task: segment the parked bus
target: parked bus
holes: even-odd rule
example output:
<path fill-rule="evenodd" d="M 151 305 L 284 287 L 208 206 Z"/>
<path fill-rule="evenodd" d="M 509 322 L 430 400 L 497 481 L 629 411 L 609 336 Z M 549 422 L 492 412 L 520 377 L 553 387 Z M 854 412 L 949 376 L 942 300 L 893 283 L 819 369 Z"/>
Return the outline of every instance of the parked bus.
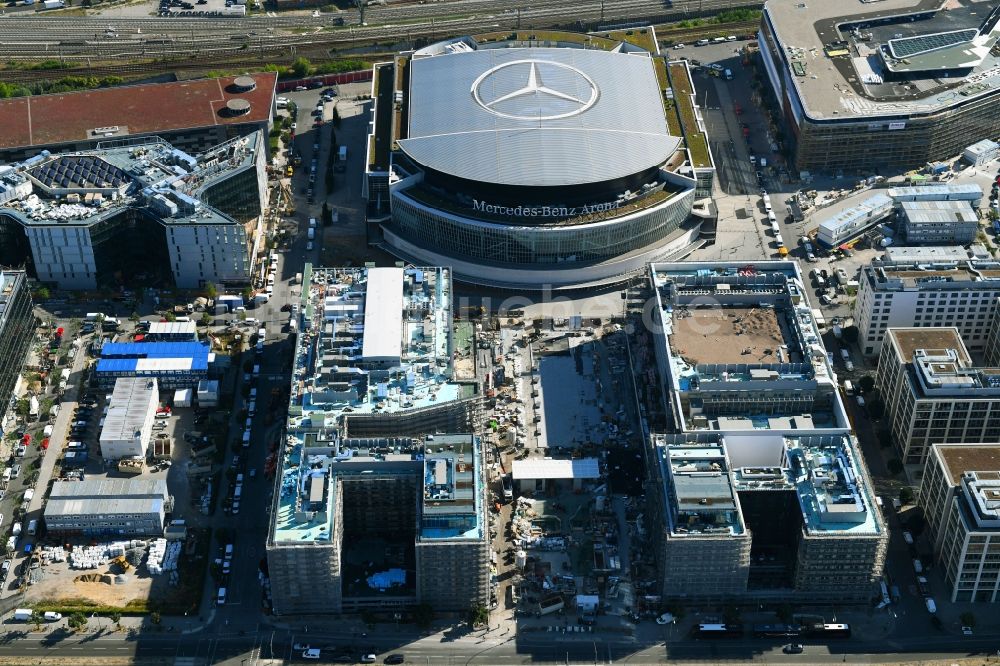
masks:
<path fill-rule="evenodd" d="M 699 624 L 694 629 L 693 633 L 695 638 L 731 638 L 742 637 L 744 633 L 742 624 Z"/>
<path fill-rule="evenodd" d="M 801 625 L 783 624 L 757 624 L 753 626 L 753 635 L 758 638 L 771 637 L 793 637 L 801 635 L 802 629 Z"/>
<path fill-rule="evenodd" d="M 821 638 L 849 638 L 851 635 L 851 630 L 849 624 L 835 623 L 818 624 L 818 623 L 809 628 L 809 635 Z"/>

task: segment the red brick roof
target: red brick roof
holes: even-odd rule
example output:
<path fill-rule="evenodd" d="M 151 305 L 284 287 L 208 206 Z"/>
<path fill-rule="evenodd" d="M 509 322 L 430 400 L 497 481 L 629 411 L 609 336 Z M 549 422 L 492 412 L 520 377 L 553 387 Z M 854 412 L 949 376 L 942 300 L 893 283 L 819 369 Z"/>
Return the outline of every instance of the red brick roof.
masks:
<path fill-rule="evenodd" d="M 276 81 L 276 72 L 250 74 L 257 84 L 253 91 L 240 93 L 231 88 L 235 77 L 103 88 L 85 91 L 0 100 L 0 148 L 13 148 L 78 141 L 91 138 L 89 132 L 97 127 L 120 126 L 130 135 L 135 135 L 227 124 L 240 124 L 266 121 L 271 112 Z M 237 116 L 229 116 L 219 113 L 229 99 L 245 99 L 252 105 L 248 114 Z"/>

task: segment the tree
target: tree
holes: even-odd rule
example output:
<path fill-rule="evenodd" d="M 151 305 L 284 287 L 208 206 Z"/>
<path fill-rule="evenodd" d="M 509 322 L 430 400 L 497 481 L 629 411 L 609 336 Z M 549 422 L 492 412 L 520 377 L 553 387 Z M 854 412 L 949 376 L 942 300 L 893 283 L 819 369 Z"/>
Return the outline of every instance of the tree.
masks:
<path fill-rule="evenodd" d="M 206 298 L 215 300 L 218 292 L 215 284 L 210 282 L 206 284 L 205 289 L 205 294 Z"/>
<path fill-rule="evenodd" d="M 792 622 L 793 616 L 793 607 L 789 604 L 781 604 L 776 608 L 775 612 L 779 620 L 783 623 L 787 624 Z"/>
<path fill-rule="evenodd" d="M 73 629 L 81 629 L 86 627 L 87 623 L 87 617 L 81 612 L 74 612 L 68 617 L 67 622 L 68 626 Z"/>
<path fill-rule="evenodd" d="M 488 609 L 481 605 L 476 605 L 471 608 L 469 614 L 469 624 L 473 627 L 481 626 L 488 623 L 489 619 L 489 613 Z"/>
<path fill-rule="evenodd" d="M 909 504 L 913 502 L 915 497 L 912 488 L 905 486 L 900 489 L 899 496 L 900 503 L 904 505 Z"/>
<path fill-rule="evenodd" d="M 153 624 L 160 624 L 161 620 L 161 614 L 157 611 L 152 611 L 150 614 L 150 619 Z"/>
<path fill-rule="evenodd" d="M 44 286 L 39 286 L 35 291 L 34 295 L 35 299 L 40 300 L 46 300 L 50 298 L 50 292 L 48 288 Z"/>
<path fill-rule="evenodd" d="M 433 624 L 434 616 L 434 608 L 429 604 L 423 603 L 416 606 L 413 610 L 413 618 L 417 627 L 421 629 L 427 629 Z"/>
<path fill-rule="evenodd" d="M 894 475 L 902 474 L 903 468 L 903 464 L 897 458 L 893 458 L 887 462 L 887 468 L 890 473 Z"/>
<path fill-rule="evenodd" d="M 971 628 L 976 626 L 976 619 L 974 614 L 970 611 L 964 611 L 960 616 L 960 620 L 963 626 L 966 626 Z"/>
<path fill-rule="evenodd" d="M 138 322 L 140 318 L 139 312 L 133 311 L 129 318 L 130 320 L 134 322 Z"/>
<path fill-rule="evenodd" d="M 869 416 L 873 419 L 880 419 L 884 414 L 884 404 L 880 398 L 871 398 L 867 403 L 867 408 Z"/>
<path fill-rule="evenodd" d="M 848 344 L 854 344 L 858 341 L 859 337 L 859 330 L 857 326 L 853 325 L 843 329 L 842 334 L 843 340 Z"/>
<path fill-rule="evenodd" d="M 42 612 L 37 610 L 33 610 L 29 619 L 29 622 L 34 625 L 36 631 L 38 631 L 44 620 L 44 616 Z"/>
<path fill-rule="evenodd" d="M 201 325 L 206 326 L 210 324 L 212 320 L 211 316 L 208 312 L 204 312 L 201 317 L 200 320 Z"/>
<path fill-rule="evenodd" d="M 30 411 L 30 402 L 28 398 L 23 398 L 18 401 L 16 405 L 15 410 L 18 416 L 22 418 L 27 418 Z"/>
<path fill-rule="evenodd" d="M 875 378 L 871 375 L 865 375 L 858 380 L 857 384 L 862 393 L 866 394 L 874 390 L 875 386 Z"/>
<path fill-rule="evenodd" d="M 168 311 L 163 314 L 165 320 L 166 319 L 169 323 L 176 320 L 176 316 L 172 311 Z"/>
<path fill-rule="evenodd" d="M 307 58 L 300 56 L 294 60 L 290 67 L 291 72 L 295 75 L 296 78 L 302 78 L 309 75 L 313 68 L 312 64 Z"/>
<path fill-rule="evenodd" d="M 726 623 L 736 624 L 740 622 L 741 616 L 738 607 L 731 605 L 724 608 L 724 617 Z"/>

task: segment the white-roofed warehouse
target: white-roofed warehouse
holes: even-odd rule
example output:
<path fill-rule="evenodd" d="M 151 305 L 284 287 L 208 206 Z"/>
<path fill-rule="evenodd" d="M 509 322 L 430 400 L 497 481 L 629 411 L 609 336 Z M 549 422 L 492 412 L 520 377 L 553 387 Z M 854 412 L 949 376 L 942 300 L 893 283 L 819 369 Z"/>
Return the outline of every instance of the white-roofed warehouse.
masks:
<path fill-rule="evenodd" d="M 43 514 L 48 532 L 64 536 L 71 535 L 98 536 L 158 536 L 162 534 L 166 514 L 172 511 L 173 504 L 164 479 L 101 479 L 81 481 L 55 481 Z"/>

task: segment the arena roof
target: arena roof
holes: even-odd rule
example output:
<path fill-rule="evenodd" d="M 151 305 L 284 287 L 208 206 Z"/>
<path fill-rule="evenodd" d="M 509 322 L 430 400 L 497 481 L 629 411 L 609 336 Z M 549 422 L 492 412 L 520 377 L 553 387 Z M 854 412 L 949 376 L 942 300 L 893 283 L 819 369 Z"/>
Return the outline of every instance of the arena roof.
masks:
<path fill-rule="evenodd" d="M 238 92 L 232 87 L 236 76 L 187 81 L 101 88 L 93 90 L 26 97 L 0 100 L 0 148 L 5 149 L 66 143 L 101 138 L 94 129 L 119 127 L 113 137 L 159 133 L 218 125 L 266 122 L 272 112 L 276 73 L 267 72 L 250 75 L 258 83 L 253 91 Z M 250 112 L 239 116 L 231 116 L 220 113 L 231 99 L 244 99 L 250 103 Z"/>
<path fill-rule="evenodd" d="M 480 182 L 524 186 L 561 186 L 605 181 L 632 175 L 663 163 L 676 149 L 681 139 L 669 135 L 652 58 L 647 54 L 628 54 L 569 48 L 484 49 L 417 58 L 411 61 L 408 138 L 399 141 L 402 150 L 420 164 L 440 172 Z"/>

